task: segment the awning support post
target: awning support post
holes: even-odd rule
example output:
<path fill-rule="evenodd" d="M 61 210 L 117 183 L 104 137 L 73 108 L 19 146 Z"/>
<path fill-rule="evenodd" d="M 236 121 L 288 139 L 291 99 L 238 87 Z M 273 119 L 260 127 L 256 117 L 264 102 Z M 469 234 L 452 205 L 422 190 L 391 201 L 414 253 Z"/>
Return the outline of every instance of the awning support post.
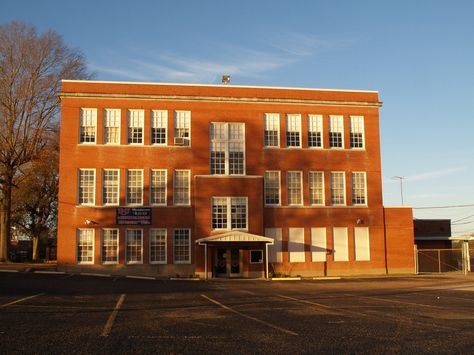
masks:
<path fill-rule="evenodd" d="M 207 249 L 207 243 L 204 244 L 205 248 L 204 252 L 205 256 L 204 254 L 205 260 L 205 279 L 207 282 L 208 278 L 208 266 Z"/>
<path fill-rule="evenodd" d="M 265 279 L 268 279 L 268 271 L 269 267 L 268 258 L 268 243 L 265 243 Z"/>

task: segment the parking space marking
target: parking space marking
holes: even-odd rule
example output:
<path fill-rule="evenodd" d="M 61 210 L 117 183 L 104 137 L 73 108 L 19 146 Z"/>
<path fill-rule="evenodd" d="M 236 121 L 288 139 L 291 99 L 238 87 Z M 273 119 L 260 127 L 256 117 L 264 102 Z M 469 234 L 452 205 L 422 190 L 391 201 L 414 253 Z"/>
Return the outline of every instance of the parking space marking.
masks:
<path fill-rule="evenodd" d="M 347 314 L 363 317 L 367 317 L 367 315 L 363 313 L 358 312 L 345 309 L 343 312 L 341 310 L 337 309 L 334 307 L 329 306 L 319 303 L 302 299 L 294 298 L 289 296 L 281 295 L 277 295 L 278 297 L 291 300 L 297 302 L 319 307 L 324 309 L 327 314 L 337 315 L 341 315 L 343 316 Z"/>
<path fill-rule="evenodd" d="M 417 307 L 437 308 L 438 309 L 443 307 L 432 305 L 430 305 L 418 303 L 403 301 L 390 299 L 386 299 L 378 297 L 368 296 L 357 296 L 357 297 L 370 300 L 382 301 L 383 302 L 394 303 L 398 304 L 409 305 Z"/>
<path fill-rule="evenodd" d="M 0 308 L 8 307 L 8 306 L 23 302 L 40 296 L 45 294 L 44 293 L 40 293 L 38 294 L 22 298 L 11 302 L 6 304 L 1 305 Z"/>
<path fill-rule="evenodd" d="M 101 334 L 102 337 L 107 337 L 110 333 L 119 310 L 125 299 L 126 294 L 121 294 L 116 304 L 114 309 L 110 315 L 107 321 Z"/>
<path fill-rule="evenodd" d="M 295 336 L 298 336 L 299 334 L 290 330 L 280 327 L 265 321 L 248 315 L 234 309 L 223 304 L 218 301 L 211 298 L 203 294 L 201 294 L 202 297 L 215 304 L 222 308 L 231 312 L 239 315 L 243 317 L 254 321 L 265 325 L 272 328 L 280 331 L 287 334 Z"/>

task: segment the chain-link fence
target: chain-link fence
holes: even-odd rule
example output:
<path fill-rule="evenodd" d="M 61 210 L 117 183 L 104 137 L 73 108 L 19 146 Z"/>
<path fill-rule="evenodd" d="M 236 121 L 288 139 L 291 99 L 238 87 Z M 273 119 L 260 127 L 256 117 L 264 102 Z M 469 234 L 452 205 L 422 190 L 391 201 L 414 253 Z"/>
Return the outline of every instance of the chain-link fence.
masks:
<path fill-rule="evenodd" d="M 437 273 L 458 272 L 462 272 L 466 273 L 474 270 L 474 249 L 469 250 L 468 244 L 466 242 L 461 248 L 443 249 L 416 249 L 416 269 L 417 273 Z"/>

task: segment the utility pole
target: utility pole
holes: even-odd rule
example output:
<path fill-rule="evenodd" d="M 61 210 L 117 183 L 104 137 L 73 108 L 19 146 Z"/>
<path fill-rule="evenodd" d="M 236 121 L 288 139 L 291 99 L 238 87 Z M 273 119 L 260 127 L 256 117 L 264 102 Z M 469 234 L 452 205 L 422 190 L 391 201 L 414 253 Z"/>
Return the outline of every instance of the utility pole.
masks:
<path fill-rule="evenodd" d="M 392 179 L 399 180 L 400 182 L 400 189 L 401 199 L 401 203 L 402 207 L 404 205 L 403 192 L 403 180 L 407 179 L 406 177 L 402 176 L 393 176 Z"/>

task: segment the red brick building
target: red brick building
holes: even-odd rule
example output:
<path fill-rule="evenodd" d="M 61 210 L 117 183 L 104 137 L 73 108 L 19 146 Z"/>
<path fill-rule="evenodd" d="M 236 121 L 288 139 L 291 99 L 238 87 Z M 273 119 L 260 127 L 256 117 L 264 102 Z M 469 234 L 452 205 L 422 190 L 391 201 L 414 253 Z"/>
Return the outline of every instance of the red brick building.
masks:
<path fill-rule="evenodd" d="M 378 92 L 362 91 L 204 85 L 72 81 L 63 81 L 61 96 L 61 122 L 58 263 L 62 268 L 105 270 L 112 273 L 145 274 L 157 276 L 190 276 L 265 277 L 267 272 L 271 275 L 298 275 L 305 276 L 410 273 L 414 271 L 412 210 L 408 208 L 384 208 L 382 202 Z"/>

